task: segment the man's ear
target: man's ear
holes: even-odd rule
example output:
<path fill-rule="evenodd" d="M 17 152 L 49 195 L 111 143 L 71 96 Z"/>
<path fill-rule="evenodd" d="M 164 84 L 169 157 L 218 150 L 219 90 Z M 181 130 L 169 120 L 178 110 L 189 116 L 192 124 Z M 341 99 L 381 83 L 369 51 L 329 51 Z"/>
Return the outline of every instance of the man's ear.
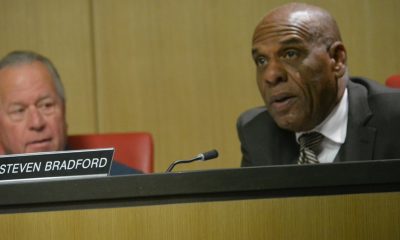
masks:
<path fill-rule="evenodd" d="M 338 41 L 335 41 L 330 47 L 328 51 L 331 58 L 332 65 L 333 71 L 334 71 L 337 78 L 339 78 L 343 77 L 346 71 L 346 63 L 347 57 L 346 50 L 342 42 Z"/>

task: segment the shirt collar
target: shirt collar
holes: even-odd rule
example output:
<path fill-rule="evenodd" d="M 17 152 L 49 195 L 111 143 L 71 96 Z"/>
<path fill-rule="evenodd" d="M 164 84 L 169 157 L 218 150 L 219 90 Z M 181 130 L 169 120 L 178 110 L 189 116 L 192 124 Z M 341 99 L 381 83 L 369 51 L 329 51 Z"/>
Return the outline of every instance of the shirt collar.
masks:
<path fill-rule="evenodd" d="M 311 132 L 315 131 L 321 133 L 325 137 L 336 143 L 340 144 L 344 143 L 346 137 L 348 116 L 348 92 L 346 88 L 344 93 L 339 103 L 333 110 L 324 121 L 313 129 L 307 132 Z M 305 132 L 296 132 L 296 139 L 298 140 L 299 136 Z"/>

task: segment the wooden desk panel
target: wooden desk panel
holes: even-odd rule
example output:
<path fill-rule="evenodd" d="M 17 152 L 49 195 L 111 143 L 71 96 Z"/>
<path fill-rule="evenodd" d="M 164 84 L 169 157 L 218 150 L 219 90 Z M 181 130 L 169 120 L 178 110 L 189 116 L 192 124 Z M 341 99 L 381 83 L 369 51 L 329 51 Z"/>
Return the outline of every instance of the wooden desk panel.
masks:
<path fill-rule="evenodd" d="M 3 239 L 16 240 L 28 239 L 32 240 L 41 239 L 57 240 L 68 239 L 102 240 L 117 239 L 200 239 L 288 239 L 307 240 L 314 239 L 318 240 L 329 239 L 360 239 L 364 240 L 375 239 L 396 240 L 400 239 L 400 193 L 374 193 L 331 196 L 299 197 L 268 199 L 178 204 L 84 210 L 73 210 L 50 212 L 7 214 L 0 215 L 0 231 Z"/>
<path fill-rule="evenodd" d="M 97 178 L 91 179 L 71 179 L 8 183 L 0 182 L 0 240 L 73 239 L 95 240 L 108 239 L 169 239 L 174 240 L 185 239 L 268 239 L 325 240 L 323 239 L 400 240 L 400 161 L 396 160 L 355 162 L 298 166 L 277 166 L 177 173 L 139 175 Z"/>

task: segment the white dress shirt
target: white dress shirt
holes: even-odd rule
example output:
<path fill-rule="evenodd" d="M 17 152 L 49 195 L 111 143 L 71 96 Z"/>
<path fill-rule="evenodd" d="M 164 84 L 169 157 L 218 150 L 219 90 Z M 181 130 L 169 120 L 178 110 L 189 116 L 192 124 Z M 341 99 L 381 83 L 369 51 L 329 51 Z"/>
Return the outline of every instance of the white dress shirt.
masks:
<path fill-rule="evenodd" d="M 318 155 L 318 159 L 320 163 L 329 163 L 333 162 L 341 146 L 344 142 L 346 137 L 347 130 L 348 112 L 348 98 L 347 87 L 339 103 L 328 116 L 323 122 L 313 129 L 309 131 L 305 132 L 300 132 L 296 133 L 297 142 L 300 135 L 304 133 L 311 132 L 315 131 L 321 133 L 324 137 L 321 143 L 322 151 Z"/>

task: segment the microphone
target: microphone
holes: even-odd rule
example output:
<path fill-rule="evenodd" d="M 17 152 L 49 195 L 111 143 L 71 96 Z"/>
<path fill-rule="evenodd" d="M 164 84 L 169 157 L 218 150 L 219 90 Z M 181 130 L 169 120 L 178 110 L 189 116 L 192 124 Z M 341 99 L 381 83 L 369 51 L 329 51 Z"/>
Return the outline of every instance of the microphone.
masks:
<path fill-rule="evenodd" d="M 200 160 L 204 161 L 216 158 L 218 157 L 218 151 L 214 149 L 203 153 L 198 154 L 197 156 L 189 160 L 177 160 L 172 163 L 168 168 L 166 171 L 167 172 L 171 172 L 175 165 L 183 163 L 189 163 L 194 161 L 198 161 Z"/>

